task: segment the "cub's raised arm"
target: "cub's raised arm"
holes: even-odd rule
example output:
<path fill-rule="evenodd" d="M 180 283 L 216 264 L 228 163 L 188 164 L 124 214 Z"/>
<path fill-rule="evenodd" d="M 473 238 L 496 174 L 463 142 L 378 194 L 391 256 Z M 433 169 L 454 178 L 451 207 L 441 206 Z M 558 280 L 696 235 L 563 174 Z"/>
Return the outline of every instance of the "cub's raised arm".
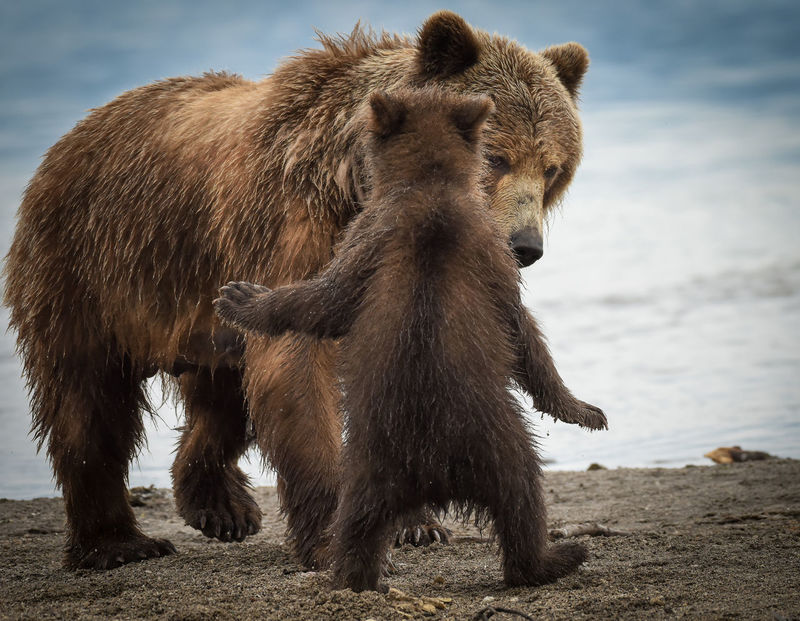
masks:
<path fill-rule="evenodd" d="M 558 420 L 568 423 L 577 424 L 585 428 L 596 430 L 608 428 L 606 417 L 601 409 L 575 398 L 565 385 L 557 370 L 544 338 L 530 313 L 520 304 L 517 308 L 512 322 L 517 348 L 517 359 L 514 371 L 514 379 L 532 398 L 536 408 Z"/>
<path fill-rule="evenodd" d="M 370 277 L 375 271 L 385 231 L 374 227 L 372 214 L 363 211 L 353 221 L 333 260 L 319 276 L 273 289 L 246 282 L 231 282 L 220 289 L 220 297 L 214 300 L 215 311 L 226 322 L 242 329 L 276 337 L 287 331 L 301 332 L 320 338 L 338 338 L 347 333 L 357 313 L 360 302 Z"/>

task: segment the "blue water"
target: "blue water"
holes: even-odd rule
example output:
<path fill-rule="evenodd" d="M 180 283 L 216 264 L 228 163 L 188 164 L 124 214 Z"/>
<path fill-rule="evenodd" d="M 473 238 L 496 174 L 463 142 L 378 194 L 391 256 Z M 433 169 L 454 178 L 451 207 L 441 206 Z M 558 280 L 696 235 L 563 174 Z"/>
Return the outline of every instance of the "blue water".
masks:
<path fill-rule="evenodd" d="M 526 300 L 544 329 L 563 378 L 578 396 L 606 409 L 610 431 L 590 433 L 531 414 L 531 423 L 551 468 L 583 469 L 593 461 L 609 466 L 675 466 L 704 462 L 703 452 L 731 444 L 800 459 L 800 169 L 800 55 L 797 36 L 800 8 L 791 2 L 674 4 L 660 6 L 640 0 L 609 7 L 575 2 L 505 3 L 490 10 L 477 3 L 450 4 L 478 26 L 512 35 L 532 49 L 574 38 L 588 45 L 594 61 L 581 96 L 586 140 L 584 161 L 564 205 L 551 217 L 544 258 L 525 272 Z M 211 68 L 235 70 L 257 79 L 295 48 L 312 46 L 311 26 L 334 32 L 349 30 L 358 17 L 392 30 L 411 32 L 438 6 L 416 0 L 396 9 L 362 2 L 329 6 L 306 2 L 277 7 L 252 1 L 231 4 L 225 12 L 210 2 L 142 3 L 128 6 L 82 1 L 68 4 L 38 1 L 0 6 L 0 229 L 0 251 L 7 252 L 20 195 L 45 149 L 93 107 L 128 88 L 168 75 L 195 73 Z M 49 467 L 28 436 L 28 406 L 11 333 L 0 336 L 0 497 L 24 498 L 54 494 Z M 131 485 L 170 485 L 168 473 L 181 413 L 167 402 L 148 426 L 148 446 L 131 469 Z M 259 484 L 274 482 L 272 473 L 262 474 L 258 454 L 243 464 Z"/>

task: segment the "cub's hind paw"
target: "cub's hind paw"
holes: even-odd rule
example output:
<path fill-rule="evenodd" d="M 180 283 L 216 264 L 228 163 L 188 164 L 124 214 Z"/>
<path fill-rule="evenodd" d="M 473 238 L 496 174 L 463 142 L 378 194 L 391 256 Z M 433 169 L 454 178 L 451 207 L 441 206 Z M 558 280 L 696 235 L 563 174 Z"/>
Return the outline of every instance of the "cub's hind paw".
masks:
<path fill-rule="evenodd" d="M 510 560 L 507 561 L 504 573 L 505 582 L 510 586 L 538 586 L 551 583 L 577 570 L 579 566 L 587 560 L 588 556 L 587 549 L 582 544 L 575 542 L 570 542 L 549 547 L 541 556 L 539 562 L 534 565 L 517 564 Z"/>

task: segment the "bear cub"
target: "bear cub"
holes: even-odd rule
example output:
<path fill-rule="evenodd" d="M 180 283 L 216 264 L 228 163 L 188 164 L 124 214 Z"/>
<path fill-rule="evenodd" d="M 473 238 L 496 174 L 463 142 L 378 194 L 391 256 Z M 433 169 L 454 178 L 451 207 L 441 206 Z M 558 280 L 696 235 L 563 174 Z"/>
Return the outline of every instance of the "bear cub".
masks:
<path fill-rule="evenodd" d="M 386 590 L 380 579 L 391 533 L 400 520 L 428 505 L 442 512 L 452 507 L 458 515 L 492 520 L 502 553 L 505 581 L 510 585 L 541 585 L 574 571 L 586 558 L 586 549 L 577 542 L 548 546 L 540 463 L 520 406 L 509 390 L 512 381 L 531 395 L 537 408 L 560 420 L 596 430 L 608 427 L 602 410 L 576 399 L 562 383 L 541 333 L 521 301 L 518 269 L 509 247 L 489 214 L 481 182 L 482 125 L 493 110 L 492 100 L 427 88 L 373 93 L 364 111 L 366 153 L 371 192 L 361 213 L 352 221 L 330 265 L 316 277 L 272 290 L 248 283 L 228 283 L 214 304 L 219 315 L 230 324 L 262 334 L 279 335 L 288 330 L 341 340 L 342 409 L 347 415 L 340 502 L 330 531 L 334 588 Z"/>

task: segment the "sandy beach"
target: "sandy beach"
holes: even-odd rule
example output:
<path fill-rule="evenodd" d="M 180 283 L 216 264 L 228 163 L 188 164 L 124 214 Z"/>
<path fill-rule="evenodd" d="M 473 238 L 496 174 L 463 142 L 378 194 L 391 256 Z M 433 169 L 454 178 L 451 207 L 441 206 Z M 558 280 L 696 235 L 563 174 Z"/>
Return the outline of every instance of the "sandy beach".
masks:
<path fill-rule="evenodd" d="M 62 499 L 0 500 L 0 619 L 357 619 L 460 619 L 487 618 L 500 609 L 514 610 L 536 619 L 800 619 L 800 460 L 775 460 L 675 469 L 625 469 L 547 473 L 546 484 L 550 527 L 595 521 L 627 535 L 580 537 L 590 549 L 590 560 L 580 571 L 552 585 L 536 588 L 505 588 L 497 550 L 486 532 L 452 523 L 453 543 L 417 549 L 407 545 L 392 554 L 398 570 L 388 579 L 391 595 L 330 590 L 328 572 L 306 572 L 292 560 L 283 538 L 284 529 L 274 488 L 258 488 L 255 493 L 264 513 L 263 531 L 241 543 L 226 544 L 209 540 L 181 522 L 169 490 L 139 490 L 133 493 L 145 504 L 134 509 L 145 532 L 172 540 L 179 554 L 134 564 L 106 572 L 68 572 L 59 565 L 65 526 Z M 493 619 L 521 619 L 519 615 L 496 612 Z"/>

